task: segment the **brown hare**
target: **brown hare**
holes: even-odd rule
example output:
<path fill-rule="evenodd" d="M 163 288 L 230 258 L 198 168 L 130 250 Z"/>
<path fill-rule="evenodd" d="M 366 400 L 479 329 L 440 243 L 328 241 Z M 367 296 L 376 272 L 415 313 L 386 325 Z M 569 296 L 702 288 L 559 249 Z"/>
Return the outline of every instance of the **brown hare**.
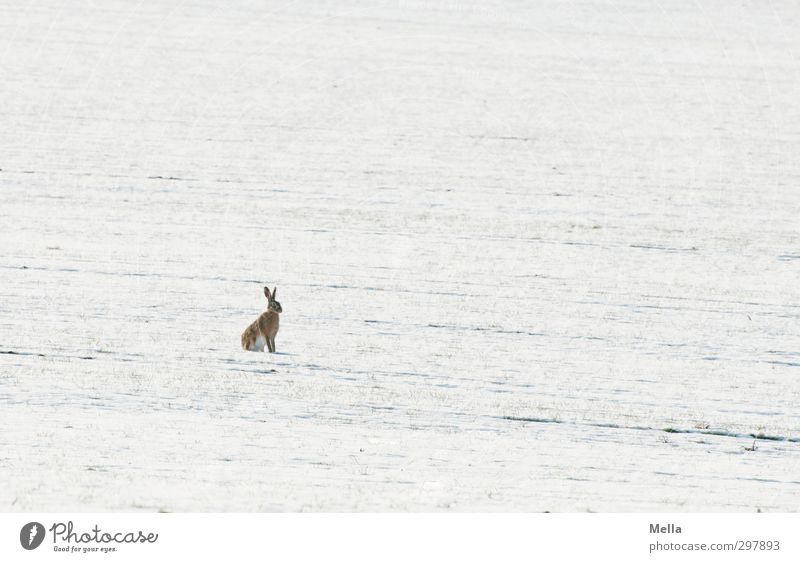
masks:
<path fill-rule="evenodd" d="M 243 333 L 241 339 L 243 349 L 250 351 L 263 351 L 266 344 L 270 353 L 275 352 L 275 337 L 279 328 L 279 316 L 282 311 L 281 305 L 275 299 L 276 288 L 270 293 L 269 288 L 264 286 L 264 292 L 268 302 L 267 311 L 263 313 L 251 324 L 246 329 Z"/>

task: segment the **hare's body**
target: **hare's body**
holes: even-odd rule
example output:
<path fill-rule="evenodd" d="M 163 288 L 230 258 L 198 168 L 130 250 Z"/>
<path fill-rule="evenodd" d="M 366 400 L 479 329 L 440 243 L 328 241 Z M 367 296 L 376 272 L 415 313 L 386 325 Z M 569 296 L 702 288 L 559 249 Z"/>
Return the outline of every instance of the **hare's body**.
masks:
<path fill-rule="evenodd" d="M 279 325 L 279 314 L 271 310 L 268 310 L 260 315 L 259 318 L 249 325 L 242 335 L 242 346 L 245 350 L 263 352 L 265 345 L 270 351 L 274 351 L 274 339 L 278 331 Z"/>
<path fill-rule="evenodd" d="M 279 327 L 279 317 L 282 310 L 281 306 L 274 298 L 275 290 L 270 294 L 269 289 L 265 287 L 265 295 L 268 300 L 268 310 L 260 315 L 257 320 L 250 324 L 243 333 L 241 339 L 242 346 L 244 350 L 262 352 L 266 346 L 269 352 L 275 352 L 275 340 Z"/>

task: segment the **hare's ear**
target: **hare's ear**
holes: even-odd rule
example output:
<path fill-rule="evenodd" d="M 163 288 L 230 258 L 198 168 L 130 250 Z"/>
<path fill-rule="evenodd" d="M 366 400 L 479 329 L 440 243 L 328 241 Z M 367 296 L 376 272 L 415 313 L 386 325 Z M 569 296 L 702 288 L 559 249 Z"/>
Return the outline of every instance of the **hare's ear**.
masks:
<path fill-rule="evenodd" d="M 272 299 L 275 299 L 275 295 L 276 293 L 277 287 L 275 287 L 272 292 Z"/>
<path fill-rule="evenodd" d="M 266 297 L 268 300 L 272 300 L 272 296 L 270 293 L 269 288 L 265 286 L 264 289 L 264 293 Z"/>

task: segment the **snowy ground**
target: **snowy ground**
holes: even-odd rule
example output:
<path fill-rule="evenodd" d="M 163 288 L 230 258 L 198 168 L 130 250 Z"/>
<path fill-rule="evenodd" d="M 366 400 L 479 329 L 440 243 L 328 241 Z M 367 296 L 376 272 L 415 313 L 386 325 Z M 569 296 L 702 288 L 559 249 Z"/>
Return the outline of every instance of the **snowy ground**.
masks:
<path fill-rule="evenodd" d="M 712 1 L 461 2 L 280 3 L 1 1 L 0 6 L 0 472 L 0 510 L 281 510 L 682 511 L 795 511 L 800 497 L 800 102 L 800 4 L 792 0 Z M 240 351 L 240 332 L 265 308 L 264 284 L 276 285 L 284 311 L 275 356 Z"/>

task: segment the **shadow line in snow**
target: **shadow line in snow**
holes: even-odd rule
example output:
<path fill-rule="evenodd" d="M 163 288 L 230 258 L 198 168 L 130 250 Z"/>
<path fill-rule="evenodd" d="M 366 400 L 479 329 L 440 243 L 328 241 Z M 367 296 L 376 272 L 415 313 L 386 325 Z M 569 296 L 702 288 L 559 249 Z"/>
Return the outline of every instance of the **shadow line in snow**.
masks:
<path fill-rule="evenodd" d="M 21 352 L 10 350 L 0 350 L 0 354 L 28 356 L 45 357 L 45 355 L 40 353 L 30 352 Z"/>
<path fill-rule="evenodd" d="M 46 354 L 35 352 L 25 352 L 10 350 L 0 350 L 0 354 L 7 355 L 25 356 L 34 357 L 52 357 L 89 360 L 93 360 L 96 358 L 93 356 L 66 355 L 64 354 Z"/>
<path fill-rule="evenodd" d="M 797 443 L 800 443 L 800 436 L 793 437 L 789 436 L 772 435 L 761 433 L 741 433 L 722 430 L 706 429 L 672 428 L 657 428 L 642 426 L 628 426 L 610 423 L 594 422 L 568 422 L 552 418 L 546 418 L 515 416 L 490 416 L 495 418 L 510 421 L 536 423 L 566 424 L 590 427 L 620 429 L 642 431 L 658 431 L 667 433 L 708 435 L 744 439 L 751 439 Z"/>

